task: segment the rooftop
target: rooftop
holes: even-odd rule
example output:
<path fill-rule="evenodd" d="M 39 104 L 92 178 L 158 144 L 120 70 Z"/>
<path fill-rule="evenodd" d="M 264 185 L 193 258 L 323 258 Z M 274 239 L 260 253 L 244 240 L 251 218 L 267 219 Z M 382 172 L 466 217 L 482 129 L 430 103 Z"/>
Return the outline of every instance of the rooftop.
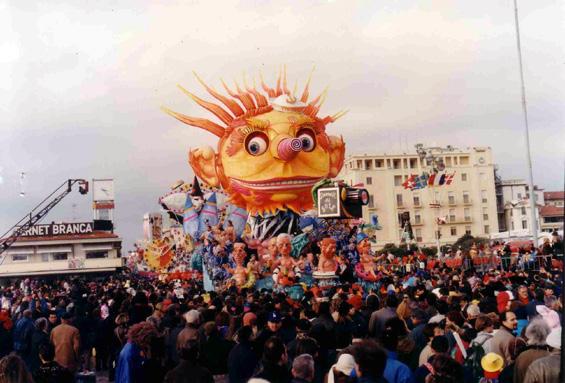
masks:
<path fill-rule="evenodd" d="M 564 200 L 565 198 L 565 192 L 563 191 L 551 191 L 547 192 L 544 192 L 544 199 L 547 200 Z"/>
<path fill-rule="evenodd" d="M 54 241 L 77 240 L 100 239 L 115 239 L 120 238 L 116 234 L 108 232 L 102 231 L 93 231 L 95 232 L 85 234 L 63 235 L 41 236 L 29 236 L 21 237 L 17 239 L 16 243 L 28 242 L 41 241 Z"/>
<path fill-rule="evenodd" d="M 559 217 L 564 215 L 564 207 L 560 207 L 548 205 L 540 208 L 540 215 L 543 217 Z"/>

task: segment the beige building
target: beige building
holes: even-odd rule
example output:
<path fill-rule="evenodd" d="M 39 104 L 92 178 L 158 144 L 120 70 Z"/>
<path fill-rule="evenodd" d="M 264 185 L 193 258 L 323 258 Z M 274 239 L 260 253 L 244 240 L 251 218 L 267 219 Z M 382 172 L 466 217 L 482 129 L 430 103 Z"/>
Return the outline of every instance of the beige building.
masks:
<path fill-rule="evenodd" d="M 0 257 L 0 279 L 15 277 L 92 273 L 112 273 L 123 266 L 123 260 L 121 256 L 121 239 L 116 234 L 106 231 L 94 230 L 94 223 L 89 222 L 81 223 L 54 223 L 46 225 L 35 225 L 15 242 Z"/>
<path fill-rule="evenodd" d="M 498 231 L 498 223 L 495 188 L 495 168 L 491 149 L 487 147 L 473 147 L 475 148 L 440 150 L 433 154 L 438 158 L 442 158 L 445 165 L 444 174 L 455 174 L 451 185 L 431 186 L 416 190 L 406 190 L 402 184 L 412 175 L 419 175 L 425 172 L 430 172 L 430 167 L 415 153 L 389 153 L 366 155 L 353 155 L 348 157 L 338 178 L 352 185 L 363 184 L 371 196 L 369 205 L 364 207 L 363 218 L 369 222 L 371 215 L 377 215 L 382 229 L 376 233 L 379 246 L 389 243 L 401 243 L 401 232 L 399 215 L 404 212 L 409 212 L 414 235 L 418 243 L 424 245 L 436 245 L 436 233 L 439 227 L 441 244 L 450 244 L 466 233 L 484 238 Z M 437 225 L 438 217 L 445 219 L 445 224 Z"/>

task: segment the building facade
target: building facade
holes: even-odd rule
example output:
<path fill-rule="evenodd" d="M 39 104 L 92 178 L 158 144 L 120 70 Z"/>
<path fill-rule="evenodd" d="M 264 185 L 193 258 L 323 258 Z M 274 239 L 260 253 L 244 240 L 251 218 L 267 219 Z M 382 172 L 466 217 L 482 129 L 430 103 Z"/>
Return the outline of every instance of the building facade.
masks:
<path fill-rule="evenodd" d="M 495 188 L 495 168 L 491 149 L 487 147 L 476 147 L 465 149 L 451 149 L 437 154 L 445 165 L 445 173 L 455 174 L 450 185 L 432 186 L 408 191 L 403 185 L 411 176 L 431 171 L 425 159 L 420 159 L 417 153 L 387 153 L 367 155 L 353 155 L 348 157 L 338 178 L 352 185 L 363 184 L 370 194 L 369 206 L 364 207 L 363 217 L 368 223 L 372 215 L 376 215 L 382 228 L 377 234 L 377 241 L 380 247 L 387 243 L 400 244 L 401 238 L 400 215 L 405 212 L 409 213 L 414 236 L 419 245 L 436 245 L 436 235 L 439 230 L 439 244 L 450 244 L 466 233 L 480 237 L 487 237 L 491 234 L 498 232 L 498 223 Z"/>
<path fill-rule="evenodd" d="M 565 210 L 565 192 L 561 191 L 556 191 L 552 192 L 543 192 L 545 205 L 540 210 L 541 231 L 546 232 L 563 231 Z"/>
<path fill-rule="evenodd" d="M 525 180 L 519 179 L 513 179 L 509 180 L 501 180 L 497 185 L 497 192 L 502 196 L 503 222 L 500 222 L 500 231 L 519 232 L 530 232 L 531 228 L 531 202 L 530 198 L 529 187 Z M 540 210 L 544 205 L 544 192 L 535 185 L 534 190 L 536 197 L 535 215 L 537 219 L 538 228 L 541 228 L 539 216 Z"/>
<path fill-rule="evenodd" d="M 28 276 L 74 274 L 87 273 L 107 273 L 115 271 L 123 266 L 121 255 L 121 238 L 109 231 L 94 230 L 94 222 L 85 222 L 81 223 L 54 223 L 47 225 L 35 225 L 24 235 L 14 242 L 10 248 L 3 252 L 0 258 L 0 278 L 23 277 Z"/>

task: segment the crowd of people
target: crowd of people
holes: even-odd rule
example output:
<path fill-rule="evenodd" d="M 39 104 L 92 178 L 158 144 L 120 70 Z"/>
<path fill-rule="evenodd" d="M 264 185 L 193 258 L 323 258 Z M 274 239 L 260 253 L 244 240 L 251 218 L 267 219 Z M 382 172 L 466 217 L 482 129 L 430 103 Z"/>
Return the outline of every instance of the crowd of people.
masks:
<path fill-rule="evenodd" d="M 84 381 L 95 371 L 118 383 L 169 382 L 315 382 L 460 383 L 491 382 L 536 383 L 561 381 L 562 270 L 549 263 L 533 269 L 522 268 L 517 264 L 495 264 L 481 270 L 470 265 L 449 263 L 447 256 L 428 267 L 406 267 L 406 261 L 381 274 L 370 290 L 356 282 L 352 272 L 345 278 L 342 267 L 338 284 L 323 289 L 316 285 L 302 286 L 303 294 L 296 296 L 285 290 L 242 288 L 232 284 L 215 291 L 205 291 L 199 280 L 174 281 L 145 278 L 128 273 L 98 279 L 78 277 L 62 280 L 25 279 L 7 284 L 0 289 L 0 382 L 64 382 Z M 420 256 L 409 254 L 407 260 Z"/>

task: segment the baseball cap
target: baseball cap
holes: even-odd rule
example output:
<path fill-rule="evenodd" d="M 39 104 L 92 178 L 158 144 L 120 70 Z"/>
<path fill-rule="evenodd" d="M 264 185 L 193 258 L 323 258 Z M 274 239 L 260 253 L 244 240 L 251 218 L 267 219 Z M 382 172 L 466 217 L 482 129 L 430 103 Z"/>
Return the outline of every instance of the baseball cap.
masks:
<path fill-rule="evenodd" d="M 282 318 L 279 312 L 273 311 L 268 316 L 268 322 L 276 323 L 280 323 L 282 319 Z"/>
<path fill-rule="evenodd" d="M 200 319 L 200 313 L 196 310 L 193 309 L 184 314 L 184 317 L 186 321 L 188 324 L 199 323 Z"/>

